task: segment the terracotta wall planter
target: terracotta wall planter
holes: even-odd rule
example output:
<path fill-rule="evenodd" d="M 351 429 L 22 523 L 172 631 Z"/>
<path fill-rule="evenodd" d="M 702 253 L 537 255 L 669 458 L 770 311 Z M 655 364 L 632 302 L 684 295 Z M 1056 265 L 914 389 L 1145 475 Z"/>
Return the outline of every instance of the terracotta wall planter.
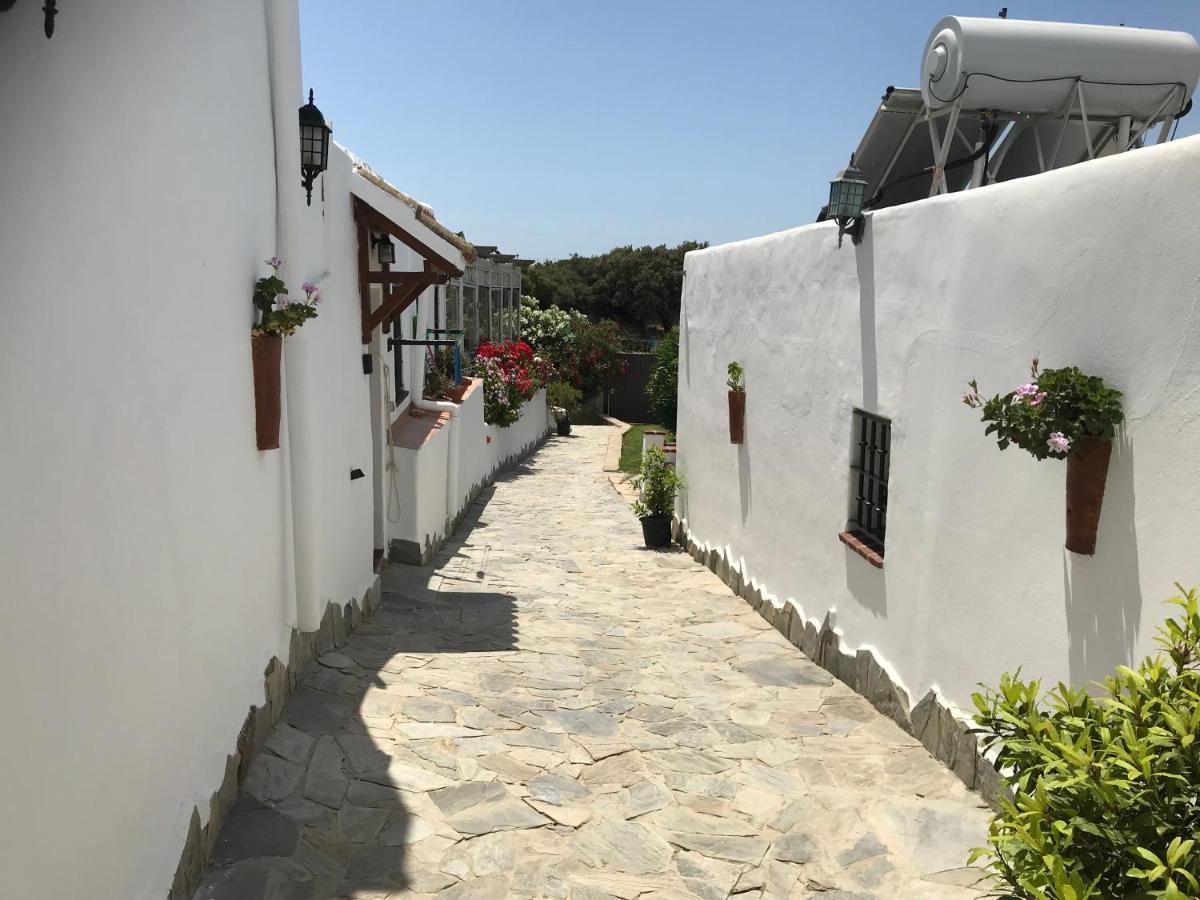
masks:
<path fill-rule="evenodd" d="M 730 390 L 728 393 L 729 425 L 730 442 L 734 444 L 743 444 L 744 438 L 745 392 Z"/>
<path fill-rule="evenodd" d="M 1066 502 L 1066 548 L 1075 553 L 1090 555 L 1095 553 L 1096 540 L 1112 446 L 1110 438 L 1086 437 L 1081 438 L 1076 450 L 1067 457 Z"/>
<path fill-rule="evenodd" d="M 283 340 L 281 335 L 253 334 L 251 338 L 254 386 L 257 446 L 259 450 L 279 449 L 281 405 L 281 355 Z"/>

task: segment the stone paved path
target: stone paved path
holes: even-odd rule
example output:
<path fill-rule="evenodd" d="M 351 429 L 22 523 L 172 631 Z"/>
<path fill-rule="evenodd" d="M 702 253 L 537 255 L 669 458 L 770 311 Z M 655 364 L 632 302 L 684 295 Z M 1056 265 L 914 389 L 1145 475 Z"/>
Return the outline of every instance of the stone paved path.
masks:
<path fill-rule="evenodd" d="M 936 900 L 977 896 L 975 871 L 961 868 L 969 847 L 982 843 L 987 817 L 981 803 L 901 730 L 799 653 L 709 572 L 683 553 L 642 550 L 639 525 L 601 471 L 608 430 L 577 427 L 575 438 L 557 438 L 483 496 L 434 567 L 388 569 L 382 609 L 341 648 L 327 654 L 290 702 L 277 731 L 253 765 L 217 845 L 215 861 L 198 898 L 436 897 L 449 900 L 505 898 L 794 898 Z"/>

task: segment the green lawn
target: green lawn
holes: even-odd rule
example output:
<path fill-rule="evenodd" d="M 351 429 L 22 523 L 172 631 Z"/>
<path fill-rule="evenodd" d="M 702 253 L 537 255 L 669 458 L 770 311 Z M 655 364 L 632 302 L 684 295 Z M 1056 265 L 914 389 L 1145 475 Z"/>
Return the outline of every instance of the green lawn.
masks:
<path fill-rule="evenodd" d="M 664 426 L 655 424 L 634 424 L 623 436 L 621 457 L 619 467 L 620 471 L 633 474 L 640 473 L 643 435 L 646 430 L 656 430 L 667 431 Z M 668 430 L 668 441 L 673 441 L 674 437 Z"/>

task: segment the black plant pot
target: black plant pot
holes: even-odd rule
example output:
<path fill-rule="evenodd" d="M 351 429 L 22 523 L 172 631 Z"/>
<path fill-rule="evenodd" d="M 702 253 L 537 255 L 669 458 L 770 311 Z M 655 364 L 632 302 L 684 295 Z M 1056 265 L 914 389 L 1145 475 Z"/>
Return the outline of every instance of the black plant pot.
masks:
<path fill-rule="evenodd" d="M 557 434 L 560 436 L 569 436 L 571 433 L 571 423 L 568 417 L 565 416 L 557 421 Z"/>
<path fill-rule="evenodd" d="M 672 520 L 671 516 L 645 516 L 640 518 L 642 526 L 645 545 L 652 548 L 668 547 L 671 542 L 671 528 Z"/>

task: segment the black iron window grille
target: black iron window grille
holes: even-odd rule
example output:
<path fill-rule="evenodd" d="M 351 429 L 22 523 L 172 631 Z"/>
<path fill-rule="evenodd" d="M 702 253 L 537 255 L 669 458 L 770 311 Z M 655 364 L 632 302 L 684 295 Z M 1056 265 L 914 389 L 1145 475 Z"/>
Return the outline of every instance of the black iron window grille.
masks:
<path fill-rule="evenodd" d="M 848 530 L 882 556 L 885 542 L 890 460 L 891 420 L 855 408 L 853 416 L 853 439 L 851 469 L 851 504 Z"/>

